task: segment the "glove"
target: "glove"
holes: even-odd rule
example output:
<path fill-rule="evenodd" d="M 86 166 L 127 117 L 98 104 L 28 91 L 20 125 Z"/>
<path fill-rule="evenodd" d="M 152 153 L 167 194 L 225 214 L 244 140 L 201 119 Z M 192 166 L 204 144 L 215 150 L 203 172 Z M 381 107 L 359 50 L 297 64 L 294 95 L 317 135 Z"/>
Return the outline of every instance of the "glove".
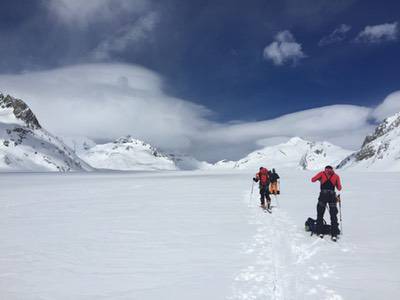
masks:
<path fill-rule="evenodd" d="M 252 181 L 257 182 L 257 179 L 255 178 L 252 179 L 254 180 Z"/>

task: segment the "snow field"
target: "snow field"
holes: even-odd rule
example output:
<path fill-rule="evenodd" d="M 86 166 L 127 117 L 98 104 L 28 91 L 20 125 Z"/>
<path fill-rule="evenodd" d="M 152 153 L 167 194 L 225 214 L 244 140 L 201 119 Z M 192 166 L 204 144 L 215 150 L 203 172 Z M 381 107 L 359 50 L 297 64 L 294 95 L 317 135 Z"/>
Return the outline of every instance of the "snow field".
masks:
<path fill-rule="evenodd" d="M 400 239 L 396 231 L 399 226 L 400 205 L 397 196 L 400 174 L 341 172 L 344 189 L 342 198 L 344 236 L 335 244 L 327 236 L 323 240 L 304 232 L 304 222 L 309 215 L 314 218 L 319 186 L 310 182 L 311 172 L 277 170 L 282 178 L 279 208 L 275 207 L 272 214 L 264 213 L 258 206 L 258 190 L 255 184 L 253 198 L 249 202 L 252 173 L 226 171 L 222 172 L 208 171 L 141 173 L 0 174 L 1 197 L 0 202 L 0 299 L 175 299 L 397 299 L 400 294 Z"/>
<path fill-rule="evenodd" d="M 279 197 L 280 208 L 273 208 L 273 215 L 263 213 L 258 207 L 258 199 L 253 199 L 248 208 L 253 212 L 249 217 L 249 223 L 256 224 L 257 229 L 252 242 L 247 246 L 246 254 L 254 259 L 251 264 L 239 272 L 235 279 L 234 292 L 230 299 L 394 299 L 400 296 L 400 240 L 394 233 L 394 228 L 398 228 L 400 211 L 400 206 L 395 192 L 400 178 L 400 174 L 390 173 L 363 173 L 351 172 L 343 173 L 344 192 L 342 193 L 343 235 L 338 243 L 332 243 L 327 235 L 323 240 L 315 236 L 310 237 L 304 230 L 304 222 L 308 216 L 316 217 L 316 207 L 319 185 L 308 182 L 313 173 L 309 172 L 282 173 L 282 177 L 287 181 L 282 183 L 282 193 Z M 249 194 L 244 196 L 243 201 L 248 202 Z M 329 215 L 327 211 L 324 218 L 329 222 Z"/>
<path fill-rule="evenodd" d="M 107 174 L 21 174 L 1 175 L 0 182 L 3 196 L 1 200 L 0 231 L 2 242 L 0 246 L 0 299 L 218 299 L 222 299 L 228 294 L 233 273 L 245 265 L 241 258 L 240 246 L 244 237 L 250 236 L 251 230 L 246 224 L 246 217 L 236 191 L 228 185 L 241 186 L 242 176 L 230 176 L 229 185 L 219 176 L 187 175 L 183 173 L 152 174 L 148 173 L 132 174 L 113 173 Z"/>

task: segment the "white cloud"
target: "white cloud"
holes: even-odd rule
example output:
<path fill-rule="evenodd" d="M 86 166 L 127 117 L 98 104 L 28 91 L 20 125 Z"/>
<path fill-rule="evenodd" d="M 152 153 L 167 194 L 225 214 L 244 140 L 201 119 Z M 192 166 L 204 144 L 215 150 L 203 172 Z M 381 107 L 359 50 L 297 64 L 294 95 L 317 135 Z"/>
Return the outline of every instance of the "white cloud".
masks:
<path fill-rule="evenodd" d="M 335 29 L 332 33 L 324 37 L 319 41 L 318 45 L 320 46 L 324 46 L 336 43 L 343 41 L 346 37 L 346 34 L 351 30 L 351 26 L 345 24 L 341 24 L 340 26 Z"/>
<path fill-rule="evenodd" d="M 297 136 L 308 137 L 326 137 L 341 136 L 345 131 L 357 130 L 365 128 L 371 109 L 369 108 L 351 105 L 333 105 L 301 111 L 289 114 L 270 120 L 255 122 L 251 122 L 226 126 L 220 128 L 207 133 L 206 134 L 209 141 L 240 143 L 252 140 L 259 140 L 263 138 L 272 138 Z"/>
<path fill-rule="evenodd" d="M 263 57 L 268 60 L 270 60 L 276 65 L 283 65 L 289 62 L 295 64 L 301 59 L 307 56 L 303 53 L 301 44 L 297 43 L 294 37 L 290 31 L 286 30 L 280 32 L 275 36 L 275 40 L 270 45 L 266 46 L 263 52 Z"/>
<path fill-rule="evenodd" d="M 127 26 L 118 32 L 114 34 L 107 39 L 102 41 L 98 47 L 93 51 L 93 57 L 97 60 L 101 60 L 109 58 L 110 54 L 123 52 L 125 50 L 130 46 L 134 45 L 135 46 L 141 45 L 141 42 L 150 39 L 152 33 L 155 27 L 159 21 L 159 17 L 158 13 L 154 12 L 150 12 L 139 18 L 136 22 Z"/>
<path fill-rule="evenodd" d="M 377 106 L 372 115 L 375 118 L 379 121 L 381 121 L 386 118 L 396 113 L 400 112 L 400 91 L 396 91 L 388 95 L 379 106 Z"/>
<path fill-rule="evenodd" d="M 79 0 L 50 0 L 46 2 L 49 12 L 56 17 L 60 21 L 73 26 L 85 26 L 89 23 L 103 21 L 109 21 L 123 13 L 141 14 L 149 9 L 150 0 L 87 0 L 83 1 Z"/>
<path fill-rule="evenodd" d="M 24 100 L 30 105 L 44 127 L 50 131 L 62 136 L 86 136 L 98 140 L 111 140 L 127 133 L 151 143 L 165 150 L 177 150 L 192 154 L 201 159 L 216 160 L 224 158 L 238 159 L 263 145 L 297 136 L 315 140 L 326 140 L 347 147 L 355 149 L 360 146 L 366 134 L 374 128 L 367 122 L 373 109 L 351 105 L 336 105 L 311 109 L 285 115 L 274 119 L 256 122 L 224 123 L 210 121 L 209 116 L 212 112 L 205 107 L 184 100 L 171 97 L 163 93 L 163 80 L 158 74 L 138 66 L 121 64 L 87 64 L 47 71 L 14 75 L 0 75 L 0 85 L 5 93 L 9 93 Z M 390 111 L 395 110 L 394 106 L 390 105 Z"/>
<path fill-rule="evenodd" d="M 190 137 L 208 123 L 204 117 L 208 112 L 207 108 L 165 95 L 162 91 L 162 82 L 160 77 L 155 73 L 137 66 L 117 64 L 88 64 L 49 71 L 7 76 L 0 76 L 0 86 L 5 87 L 5 92 L 12 94 L 27 101 L 37 115 L 43 126 L 54 133 L 64 136 L 76 136 L 83 135 L 95 139 L 113 139 L 119 136 L 129 134 L 148 141 L 164 148 L 186 148 L 190 146 Z"/>
<path fill-rule="evenodd" d="M 398 22 L 388 23 L 378 25 L 370 26 L 366 26 L 364 30 L 359 33 L 355 40 L 358 42 L 374 43 L 378 43 L 386 41 L 392 41 L 397 40 L 398 36 Z"/>

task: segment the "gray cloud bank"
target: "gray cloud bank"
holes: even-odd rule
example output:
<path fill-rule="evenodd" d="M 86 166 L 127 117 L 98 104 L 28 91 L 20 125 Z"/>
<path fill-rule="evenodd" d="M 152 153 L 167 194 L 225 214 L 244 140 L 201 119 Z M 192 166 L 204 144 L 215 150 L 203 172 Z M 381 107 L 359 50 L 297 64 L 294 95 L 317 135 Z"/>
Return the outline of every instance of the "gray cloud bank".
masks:
<path fill-rule="evenodd" d="M 128 13 L 131 15 L 141 15 L 147 11 L 151 5 L 151 0 L 89 0 L 85 1 L 77 0 L 49 0 L 44 3 L 51 14 L 55 17 L 58 22 L 61 22 L 67 25 L 85 27 L 92 23 L 96 23 L 104 21 L 110 21 L 120 17 L 124 13 Z"/>
<path fill-rule="evenodd" d="M 365 135 L 374 128 L 370 123 L 371 118 L 379 120 L 400 110 L 400 92 L 391 94 L 377 108 L 373 108 L 351 105 L 336 105 L 321 107 L 293 113 L 269 120 L 254 122 L 243 122 L 234 124 L 211 121 L 212 112 L 206 107 L 194 104 L 188 101 L 168 96 L 164 91 L 163 80 L 158 74 L 142 67 L 124 64 L 84 64 L 47 71 L 25 73 L 17 75 L 0 75 L 0 89 L 5 92 L 24 99 L 32 108 L 45 128 L 61 136 L 85 136 L 97 140 L 110 140 L 128 134 L 147 141 L 164 150 L 189 153 L 200 159 L 214 161 L 225 158 L 236 159 L 264 145 L 294 136 L 299 136 L 315 140 L 326 140 L 348 148 L 358 148 Z"/>

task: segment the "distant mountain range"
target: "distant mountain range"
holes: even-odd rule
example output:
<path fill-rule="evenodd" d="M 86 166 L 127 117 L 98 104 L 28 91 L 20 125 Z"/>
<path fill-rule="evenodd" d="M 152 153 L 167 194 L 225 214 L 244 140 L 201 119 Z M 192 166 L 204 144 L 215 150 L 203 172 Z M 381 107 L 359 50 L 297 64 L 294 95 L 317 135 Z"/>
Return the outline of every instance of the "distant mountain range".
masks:
<path fill-rule="evenodd" d="M 293 137 L 288 142 L 259 149 L 236 161 L 223 160 L 213 164 L 200 161 L 188 155 L 172 153 L 164 153 L 149 144 L 129 136 L 121 137 L 110 143 L 98 144 L 85 137 L 63 140 L 43 129 L 32 110 L 21 100 L 8 95 L 0 94 L 0 172 L 14 172 L 31 171 L 40 172 L 57 171 L 61 172 L 74 171 L 117 170 L 126 171 L 138 170 L 142 171 L 202 169 L 214 170 L 245 169 L 255 169 L 261 166 L 280 169 L 294 168 L 308 170 L 320 169 L 329 164 L 338 168 L 357 170 L 400 171 L 400 113 L 386 119 L 376 128 L 374 133 L 366 137 L 360 150 L 353 152 L 327 142 L 315 142 L 307 141 L 299 137 Z"/>
<path fill-rule="evenodd" d="M 98 169 L 120 170 L 129 171 L 144 171 L 167 170 L 184 170 L 205 169 L 211 166 L 209 163 L 200 161 L 188 155 L 175 153 L 164 153 L 149 144 L 135 138 L 128 136 L 121 137 L 110 143 L 98 144 L 88 138 L 82 137 L 78 137 L 67 139 L 67 144 L 73 149 L 80 158 L 84 160 L 92 166 Z"/>
<path fill-rule="evenodd" d="M 262 165 L 279 168 L 298 168 L 310 170 L 320 169 L 329 164 L 340 169 L 346 169 L 360 171 L 364 170 L 381 171 L 400 171 L 400 112 L 387 118 L 377 126 L 374 132 L 366 137 L 359 151 L 350 151 L 326 142 L 310 142 L 297 137 L 290 139 L 287 143 L 271 146 L 252 152 L 244 158 L 237 161 L 220 161 L 213 166 L 216 168 L 234 168 L 238 169 L 255 168 Z"/>
<path fill-rule="evenodd" d="M 217 162 L 214 166 L 214 168 L 223 169 L 231 168 L 236 169 L 255 169 L 261 166 L 265 166 L 268 168 L 275 168 L 280 169 L 295 168 L 307 170 L 313 170 L 322 168 L 327 164 L 335 165 L 341 162 L 342 159 L 352 152 L 326 142 L 312 142 L 304 140 L 298 137 L 293 137 L 288 142 L 272 146 L 268 146 L 262 149 L 253 152 L 238 161 L 223 161 Z"/>

